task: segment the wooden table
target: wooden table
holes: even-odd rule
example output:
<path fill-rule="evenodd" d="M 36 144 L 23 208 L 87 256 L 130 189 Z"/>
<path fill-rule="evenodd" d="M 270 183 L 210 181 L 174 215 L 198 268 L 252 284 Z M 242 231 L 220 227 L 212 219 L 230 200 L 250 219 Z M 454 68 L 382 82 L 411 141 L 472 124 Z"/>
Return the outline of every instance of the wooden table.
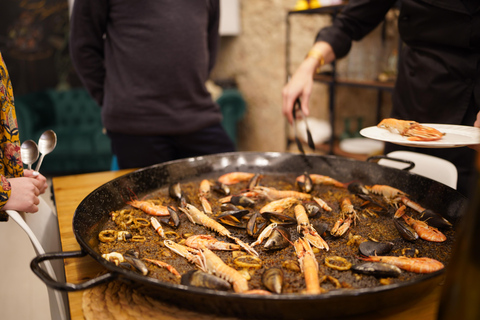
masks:
<path fill-rule="evenodd" d="M 72 220 L 75 209 L 86 196 L 98 187 L 111 180 L 132 171 L 133 170 L 122 170 L 97 173 L 76 175 L 53 178 L 53 187 L 59 221 L 60 233 L 63 251 L 76 251 L 81 249 L 75 239 L 72 228 Z M 441 287 L 439 286 L 428 295 L 408 306 L 408 308 L 402 307 L 393 314 L 387 314 L 379 312 L 365 316 L 355 318 L 361 320 L 398 320 L 411 319 L 434 320 L 436 319 L 437 310 Z M 65 260 L 65 271 L 67 283 L 79 283 L 95 277 L 100 272 L 105 269 L 92 258 L 88 256 L 83 258 Z M 82 308 L 82 292 L 68 293 L 71 320 L 84 320 Z"/>

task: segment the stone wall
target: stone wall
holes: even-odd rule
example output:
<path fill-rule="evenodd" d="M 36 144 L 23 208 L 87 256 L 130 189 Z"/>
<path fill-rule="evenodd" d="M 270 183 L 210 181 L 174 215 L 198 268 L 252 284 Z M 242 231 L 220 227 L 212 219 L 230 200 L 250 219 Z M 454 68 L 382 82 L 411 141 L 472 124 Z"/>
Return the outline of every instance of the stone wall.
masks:
<path fill-rule="evenodd" d="M 235 80 L 247 103 L 247 113 L 238 128 L 238 151 L 285 151 L 287 138 L 290 130 L 281 112 L 281 91 L 286 81 L 286 30 L 287 12 L 294 7 L 296 0 L 241 0 L 241 35 L 222 38 L 217 64 L 212 74 L 212 80 L 231 78 Z M 391 44 L 396 35 L 391 31 L 394 26 L 389 22 L 387 30 L 387 44 L 381 42 L 381 32 L 380 27 L 360 42 L 355 43 L 349 56 L 338 61 L 338 71 L 340 75 L 352 75 L 358 77 L 359 73 L 373 78 L 383 67 L 386 54 L 391 52 Z M 336 135 L 341 134 L 345 117 L 364 117 L 363 126 L 375 125 L 377 90 L 339 87 L 336 92 L 336 110 L 337 114 Z M 329 15 L 290 15 L 291 39 L 290 50 L 291 62 L 290 72 L 294 71 L 313 43 L 315 36 L 319 29 L 332 23 Z M 320 119 L 329 120 L 327 86 L 316 82 L 311 102 L 311 115 Z M 387 117 L 390 107 L 390 93 L 384 94 L 382 114 Z"/>

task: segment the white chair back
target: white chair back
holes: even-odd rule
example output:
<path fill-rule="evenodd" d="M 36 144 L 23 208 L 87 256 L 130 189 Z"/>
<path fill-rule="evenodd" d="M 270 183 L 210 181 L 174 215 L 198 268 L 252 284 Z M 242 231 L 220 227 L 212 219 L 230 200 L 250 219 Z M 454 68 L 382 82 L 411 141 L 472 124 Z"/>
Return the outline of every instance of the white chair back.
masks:
<path fill-rule="evenodd" d="M 454 189 L 457 187 L 458 173 L 455 165 L 447 160 L 433 156 L 409 151 L 395 151 L 387 154 L 387 157 L 412 161 L 416 165 L 409 172 L 424 176 L 444 184 Z M 380 159 L 378 164 L 399 169 L 403 169 L 409 166 L 408 164 L 386 159 Z"/>

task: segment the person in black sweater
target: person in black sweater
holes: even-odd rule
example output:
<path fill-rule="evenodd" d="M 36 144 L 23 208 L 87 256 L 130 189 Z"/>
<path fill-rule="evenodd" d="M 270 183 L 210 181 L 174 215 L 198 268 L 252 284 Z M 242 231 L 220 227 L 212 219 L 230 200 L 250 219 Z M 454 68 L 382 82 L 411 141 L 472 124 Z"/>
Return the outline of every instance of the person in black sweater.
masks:
<path fill-rule="evenodd" d="M 412 120 L 422 123 L 437 123 L 473 126 L 480 110 L 480 2 L 473 0 L 401 0 L 398 26 L 403 45 L 400 53 L 398 74 L 393 95 L 393 108 L 390 117 L 405 120 Z M 318 66 L 346 56 L 351 48 L 352 41 L 360 40 L 377 26 L 384 18 L 386 13 L 396 4 L 397 0 L 350 0 L 348 4 L 337 17 L 331 26 L 321 29 L 317 36 L 315 44 L 283 90 L 283 113 L 291 124 L 293 103 L 298 96 L 302 99 L 302 107 L 305 114 L 309 114 L 308 102 L 312 90 L 313 74 Z M 385 153 L 401 149 L 433 155 L 450 161 L 456 165 L 459 174 L 457 189 L 467 196 L 472 189 L 477 173 L 474 165 L 476 153 L 474 149 L 466 147 L 451 149 L 410 148 L 386 143 Z M 480 121 L 474 125 L 480 126 Z"/>
<path fill-rule="evenodd" d="M 219 107 L 212 99 L 205 85 L 216 59 L 219 37 L 219 0 L 190 1 L 186 0 L 148 1 L 102 0 L 75 0 L 71 16 L 70 53 L 75 68 L 83 84 L 101 108 L 103 123 L 111 140 L 112 150 L 117 157 L 119 169 L 143 167 L 171 160 L 202 155 L 234 151 L 234 144 L 221 125 L 222 116 Z"/>

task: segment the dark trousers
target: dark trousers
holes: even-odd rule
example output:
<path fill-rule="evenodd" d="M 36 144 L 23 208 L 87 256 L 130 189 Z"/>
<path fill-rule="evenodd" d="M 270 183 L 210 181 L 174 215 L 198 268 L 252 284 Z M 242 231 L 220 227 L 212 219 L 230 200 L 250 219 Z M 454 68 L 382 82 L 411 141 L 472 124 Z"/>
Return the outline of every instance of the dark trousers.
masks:
<path fill-rule="evenodd" d="M 113 153 L 117 158 L 119 169 L 136 168 L 141 168 L 168 161 L 191 157 L 235 151 L 234 144 L 220 124 L 218 124 L 192 133 L 180 135 L 159 135 L 149 136 L 124 134 L 122 133 L 108 132 L 111 143 Z"/>

